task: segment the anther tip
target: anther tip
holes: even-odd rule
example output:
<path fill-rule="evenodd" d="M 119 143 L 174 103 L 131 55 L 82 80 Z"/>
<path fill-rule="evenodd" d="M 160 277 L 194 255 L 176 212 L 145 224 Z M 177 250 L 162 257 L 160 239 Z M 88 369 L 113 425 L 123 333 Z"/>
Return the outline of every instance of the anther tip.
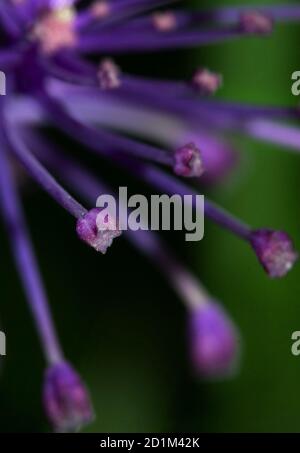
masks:
<path fill-rule="evenodd" d="M 284 276 L 291 270 L 298 258 L 298 254 L 295 250 L 292 241 L 288 235 L 288 234 L 283 231 L 277 231 L 265 229 L 252 231 L 250 242 L 260 262 L 267 273 L 272 278 L 279 278 Z"/>
<path fill-rule="evenodd" d="M 177 175 L 187 177 L 200 177 L 204 172 L 204 168 L 202 159 L 201 154 L 199 150 L 194 143 L 190 143 L 176 150 L 174 156 L 174 171 Z"/>
<path fill-rule="evenodd" d="M 80 239 L 85 242 L 97 251 L 105 254 L 107 250 L 111 245 L 114 239 L 121 235 L 121 232 L 118 228 L 116 220 L 110 216 L 103 218 L 101 214 L 102 210 L 99 208 L 93 208 L 83 217 L 78 220 L 76 228 L 77 233 Z"/>

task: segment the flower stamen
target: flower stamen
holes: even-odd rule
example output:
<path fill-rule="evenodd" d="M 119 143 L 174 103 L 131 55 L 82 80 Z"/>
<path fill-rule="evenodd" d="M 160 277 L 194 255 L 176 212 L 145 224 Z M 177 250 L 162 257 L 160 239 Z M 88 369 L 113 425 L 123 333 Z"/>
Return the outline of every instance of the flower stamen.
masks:
<path fill-rule="evenodd" d="M 76 32 L 74 26 L 75 13 L 73 9 L 69 7 L 66 7 L 48 12 L 40 18 L 33 28 L 30 37 L 34 40 L 39 42 L 42 52 L 47 55 L 51 55 L 64 48 L 71 48 L 75 47 L 77 40 Z"/>

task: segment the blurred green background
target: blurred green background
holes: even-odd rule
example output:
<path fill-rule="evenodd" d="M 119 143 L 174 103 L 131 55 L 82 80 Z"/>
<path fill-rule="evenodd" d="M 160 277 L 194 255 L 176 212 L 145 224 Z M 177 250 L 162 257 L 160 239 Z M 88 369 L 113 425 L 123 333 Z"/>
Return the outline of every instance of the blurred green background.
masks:
<path fill-rule="evenodd" d="M 26 185 L 23 194 L 25 208 L 58 330 L 67 356 L 81 373 L 90 388 L 97 416 L 96 421 L 86 430 L 92 432 L 154 432 L 167 431 L 224 432 L 299 431 L 300 387 L 300 359 L 291 354 L 291 333 L 300 329 L 299 283 L 300 271 L 299 265 L 283 280 L 271 281 L 265 276 L 248 247 L 242 242 L 207 222 L 205 240 L 198 244 L 173 241 L 180 255 L 219 300 L 223 302 L 239 327 L 244 342 L 240 372 L 234 379 L 223 382 L 204 382 L 195 377 L 187 360 L 186 347 L 185 312 L 181 303 L 158 271 L 122 239 L 102 258 L 79 242 L 75 236 L 73 220 L 34 186 Z M 176 53 L 168 53 L 136 60 L 130 57 L 127 67 L 152 75 L 187 77 L 195 66 L 204 65 L 223 74 L 225 83 L 218 96 L 230 100 L 275 104 L 295 105 L 298 101 L 291 94 L 291 72 L 300 69 L 298 41 L 300 34 L 299 25 L 277 26 L 271 38 L 253 38 Z M 45 431 L 49 430 L 41 408 L 41 386 L 44 363 L 36 334 L 10 254 L 5 233 L 0 227 L 1 327 L 7 335 L 7 357 L 0 359 L 0 428 L 2 432 Z M 243 139 L 235 139 L 241 155 L 240 168 L 221 187 L 209 191 L 211 197 L 236 214 L 255 226 L 269 226 L 288 230 L 300 250 L 300 208 L 299 199 L 300 157 L 274 146 Z M 198 5 L 214 6 L 241 2 L 199 1 Z M 249 2 L 244 5 L 262 5 L 268 2 Z"/>

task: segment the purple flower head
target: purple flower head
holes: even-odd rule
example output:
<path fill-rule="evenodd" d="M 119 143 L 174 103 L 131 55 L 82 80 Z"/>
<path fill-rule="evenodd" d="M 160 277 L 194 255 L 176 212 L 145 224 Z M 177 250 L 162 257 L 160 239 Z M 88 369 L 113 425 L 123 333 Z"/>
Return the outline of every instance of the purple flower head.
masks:
<path fill-rule="evenodd" d="M 125 60 L 121 71 L 113 59 L 124 53 L 143 53 L 206 45 L 250 36 L 269 35 L 275 23 L 300 21 L 300 5 L 285 4 L 249 10 L 243 6 L 218 8 L 211 11 L 177 9 L 166 11 L 159 8 L 176 2 L 171 0 L 99 0 L 94 2 L 70 0 L 0 0 L 0 70 L 4 72 L 7 79 L 6 96 L 0 96 L 0 214 L 6 226 L 16 264 L 37 329 L 48 368 L 44 393 L 45 406 L 55 428 L 62 430 L 74 428 L 89 421 L 91 417 L 89 398 L 78 376 L 64 360 L 64 356 L 52 318 L 47 296 L 21 204 L 16 176 L 11 167 L 13 160 L 17 160 L 36 184 L 76 221 L 78 237 L 96 250 L 104 253 L 119 234 L 116 218 L 104 216 L 101 210 L 95 207 L 95 201 L 102 193 L 107 194 L 111 191 L 81 163 L 69 155 L 41 131 L 52 128 L 78 142 L 84 150 L 125 169 L 156 191 L 171 195 L 198 195 L 198 183 L 220 183 L 237 162 L 231 140 L 237 134 L 251 137 L 294 149 L 300 150 L 300 133 L 298 127 L 287 122 L 299 119 L 298 108 L 240 104 L 206 96 L 215 93 L 222 83 L 222 75 L 203 69 L 197 71 L 192 80 L 163 79 L 129 73 Z M 193 360 L 200 373 L 206 376 L 217 376 L 228 373 L 232 368 L 238 352 L 238 340 L 235 328 L 219 305 L 212 302 L 206 291 L 156 235 L 148 231 L 129 232 L 125 234 L 132 243 L 159 266 L 189 310 Z M 293 266 L 297 256 L 286 233 L 266 229 L 257 231 L 205 197 L 205 214 L 208 219 L 252 246 L 270 277 L 282 277 Z M 192 188 L 183 177 L 198 177 Z M 197 211 L 198 205 L 187 206 Z"/>
<path fill-rule="evenodd" d="M 251 238 L 251 243 L 259 260 L 266 271 L 271 278 L 279 278 L 285 276 L 290 269 L 291 269 L 298 258 L 298 254 L 295 250 L 292 242 L 288 234 L 282 231 L 277 231 L 265 229 L 253 231 Z"/>
<path fill-rule="evenodd" d="M 63 432 L 76 431 L 83 426 L 91 422 L 93 418 L 93 411 L 88 393 L 79 376 L 69 364 L 65 362 L 61 362 L 50 366 L 46 371 L 43 392 L 43 399 L 46 413 L 51 423 L 56 431 Z"/>
<path fill-rule="evenodd" d="M 176 150 L 175 154 L 175 158 L 174 171 L 177 175 L 187 177 L 199 177 L 203 174 L 204 170 L 200 150 L 196 147 L 194 143 L 190 143 Z"/>
<path fill-rule="evenodd" d="M 118 228 L 117 223 L 115 219 L 113 219 L 111 215 L 106 215 L 103 219 L 101 214 L 102 210 L 99 208 L 94 208 L 77 221 L 77 228 L 76 226 L 77 233 L 80 239 L 85 242 L 93 248 L 98 252 L 105 254 L 107 250 L 111 245 L 115 238 L 122 234 Z"/>
<path fill-rule="evenodd" d="M 220 305 L 210 301 L 190 311 L 189 316 L 189 332 L 191 359 L 196 371 L 202 376 L 211 378 L 216 377 L 222 377 L 230 375 L 235 371 L 239 352 L 239 340 L 236 329 L 231 321 Z"/>

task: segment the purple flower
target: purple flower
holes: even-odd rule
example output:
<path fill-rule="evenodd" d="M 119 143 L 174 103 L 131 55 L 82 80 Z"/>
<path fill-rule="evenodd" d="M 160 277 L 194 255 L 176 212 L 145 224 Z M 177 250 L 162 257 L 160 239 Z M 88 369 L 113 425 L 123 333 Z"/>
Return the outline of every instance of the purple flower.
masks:
<path fill-rule="evenodd" d="M 236 330 L 232 322 L 219 304 L 209 301 L 189 312 L 189 325 L 190 349 L 192 362 L 197 372 L 206 377 L 220 377 L 232 374 L 236 370 L 239 348 L 239 342 Z"/>
<path fill-rule="evenodd" d="M 235 132 L 299 150 L 300 134 L 297 127 L 287 123 L 300 117 L 296 108 L 243 105 L 208 98 L 222 86 L 222 76 L 207 69 L 197 70 L 190 81 L 161 80 L 129 74 L 110 58 L 115 55 L 205 45 L 255 35 L 269 36 L 276 23 L 300 20 L 300 6 L 286 4 L 255 9 L 242 7 L 218 8 L 210 11 L 177 9 L 157 12 L 155 8 L 176 3 L 171 0 L 101 0 L 93 2 L 82 2 L 74 0 L 0 0 L 0 70 L 5 72 L 7 83 L 6 96 L 0 97 L 0 212 L 7 229 L 16 263 L 39 335 L 48 369 L 44 391 L 45 408 L 55 429 L 63 430 L 76 427 L 89 421 L 91 417 L 89 398 L 79 377 L 65 361 L 51 316 L 50 309 L 21 205 L 14 174 L 11 169 L 12 157 L 22 164 L 29 176 L 75 219 L 78 237 L 97 251 L 104 253 L 120 233 L 115 227 L 116 218 L 102 224 L 98 223 L 100 211 L 94 205 L 99 194 L 111 192 L 100 181 L 41 133 L 41 126 L 50 126 L 78 141 L 85 149 L 123 167 L 156 190 L 167 194 L 192 195 L 198 192 L 183 181 L 184 177 L 194 178 L 194 188 L 200 182 L 219 183 L 237 163 L 230 139 Z M 236 330 L 219 305 L 208 301 L 212 300 L 198 280 L 177 260 L 172 251 L 151 231 L 127 231 L 125 236 L 159 267 L 190 312 L 193 359 L 200 372 L 206 376 L 219 376 L 230 370 L 238 352 Z M 207 218 L 252 246 L 269 277 L 281 277 L 293 266 L 297 255 L 286 233 L 253 228 L 206 198 L 205 211 Z M 64 185 L 69 186 L 81 201 L 67 191 Z M 99 63 L 94 63 L 94 55 L 99 57 Z"/>
<path fill-rule="evenodd" d="M 43 393 L 43 399 L 46 413 L 56 431 L 62 432 L 71 431 L 76 431 L 86 424 L 90 423 L 93 417 L 93 412 L 88 393 L 79 376 L 66 361 L 50 366 L 46 371 Z"/>

